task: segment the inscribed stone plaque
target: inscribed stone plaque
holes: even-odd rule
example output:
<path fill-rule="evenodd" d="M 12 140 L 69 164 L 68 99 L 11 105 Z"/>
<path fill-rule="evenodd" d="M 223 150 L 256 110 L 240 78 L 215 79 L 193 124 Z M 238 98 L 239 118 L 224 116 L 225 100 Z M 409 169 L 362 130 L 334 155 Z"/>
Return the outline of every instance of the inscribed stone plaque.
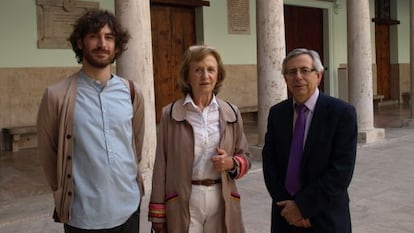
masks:
<path fill-rule="evenodd" d="M 227 0 L 228 14 L 228 30 L 229 34 L 250 34 L 250 18 L 249 1 L 251 0 Z"/>
<path fill-rule="evenodd" d="M 99 9 L 99 2 L 91 2 L 71 0 L 37 0 L 37 10 L 38 48 L 51 49 L 63 49 L 72 48 L 68 39 L 73 30 L 73 26 L 76 20 L 88 10 L 93 9 Z"/>

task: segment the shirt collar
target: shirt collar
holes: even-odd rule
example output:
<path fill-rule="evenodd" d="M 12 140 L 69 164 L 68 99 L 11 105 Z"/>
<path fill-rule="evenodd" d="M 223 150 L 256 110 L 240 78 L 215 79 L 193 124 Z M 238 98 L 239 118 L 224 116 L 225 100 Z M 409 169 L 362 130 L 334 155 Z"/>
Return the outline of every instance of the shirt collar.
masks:
<path fill-rule="evenodd" d="M 226 122 L 234 123 L 237 122 L 238 118 L 238 114 L 241 114 L 240 113 L 236 106 L 232 106 L 230 103 L 226 102 L 219 98 L 215 97 L 214 100 L 216 104 L 217 102 L 217 108 L 219 109 L 220 115 L 220 119 Z M 186 119 L 186 110 L 184 102 L 185 102 L 185 98 L 182 98 L 172 103 L 171 107 L 170 114 L 172 118 L 173 119 L 177 121 L 185 121 Z"/>
<path fill-rule="evenodd" d="M 195 109 L 197 107 L 194 102 L 190 94 L 187 94 L 184 100 L 183 105 L 186 105 L 190 103 Z M 213 93 L 213 97 L 209 105 L 209 107 L 212 106 L 214 106 L 218 108 L 219 106 L 215 95 Z"/>
<path fill-rule="evenodd" d="M 80 75 L 81 79 L 82 79 L 90 85 L 91 85 L 99 91 L 102 91 L 104 87 L 102 85 L 100 81 L 92 78 L 87 75 L 86 73 L 81 70 L 80 71 Z M 113 78 L 117 76 L 111 73 L 111 77 L 107 80 L 107 86 L 113 82 Z"/>
<path fill-rule="evenodd" d="M 304 104 L 309 111 L 313 112 L 315 108 L 316 103 L 319 95 L 319 91 L 317 88 L 315 91 L 310 97 Z M 296 102 L 297 101 L 293 100 L 293 106 L 295 106 Z"/>

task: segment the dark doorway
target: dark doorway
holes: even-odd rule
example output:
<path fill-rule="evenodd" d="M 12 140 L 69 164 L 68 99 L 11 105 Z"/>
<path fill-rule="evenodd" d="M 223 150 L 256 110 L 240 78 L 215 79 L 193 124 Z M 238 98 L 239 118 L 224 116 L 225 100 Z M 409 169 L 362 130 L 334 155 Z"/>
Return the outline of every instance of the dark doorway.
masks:
<path fill-rule="evenodd" d="M 284 5 L 285 34 L 286 38 L 286 53 L 296 48 L 305 48 L 314 50 L 318 52 L 321 58 L 322 63 L 324 61 L 323 54 L 324 56 L 323 25 L 323 10 L 319 8 L 305 7 L 288 5 Z M 321 91 L 324 91 L 324 81 L 323 78 L 319 87 Z"/>

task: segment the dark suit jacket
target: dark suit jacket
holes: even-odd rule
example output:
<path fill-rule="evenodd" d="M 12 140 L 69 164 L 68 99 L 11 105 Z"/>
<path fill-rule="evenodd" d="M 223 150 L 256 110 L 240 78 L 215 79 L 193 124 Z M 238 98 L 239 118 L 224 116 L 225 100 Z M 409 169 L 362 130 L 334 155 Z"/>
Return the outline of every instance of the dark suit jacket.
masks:
<path fill-rule="evenodd" d="M 293 198 L 287 191 L 284 186 L 292 136 L 293 118 L 293 100 L 289 99 L 277 104 L 270 109 L 264 147 L 262 152 L 264 177 L 266 186 L 272 198 L 272 233 L 282 233 L 295 232 L 294 227 L 290 226 L 280 214 L 281 208 L 277 206 L 276 202 L 291 199 L 295 200 L 303 216 L 310 219 L 312 227 L 308 229 L 295 229 L 299 232 L 326 233 L 351 233 L 351 223 L 349 209 L 349 198 L 347 190 L 351 180 L 355 164 L 357 140 L 357 121 L 355 108 L 346 102 L 320 93 L 315 107 L 313 116 L 307 136 L 302 159 L 300 176 L 302 186 L 300 191 Z"/>

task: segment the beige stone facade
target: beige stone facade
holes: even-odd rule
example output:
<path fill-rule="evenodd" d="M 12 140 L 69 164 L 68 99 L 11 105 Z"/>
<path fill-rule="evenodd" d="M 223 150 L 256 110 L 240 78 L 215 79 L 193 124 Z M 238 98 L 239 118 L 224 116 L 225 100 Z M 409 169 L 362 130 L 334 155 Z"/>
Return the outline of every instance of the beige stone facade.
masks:
<path fill-rule="evenodd" d="M 44 89 L 51 84 L 55 83 L 71 74 L 79 69 L 79 67 L 38 67 L 34 68 L 0 68 L 0 110 L 0 128 L 35 125 L 38 108 Z M 227 76 L 219 95 L 223 98 L 239 106 L 242 111 L 247 112 L 257 112 L 257 78 L 256 65 L 226 65 Z M 6 148 L 3 141 L 1 148 Z"/>

